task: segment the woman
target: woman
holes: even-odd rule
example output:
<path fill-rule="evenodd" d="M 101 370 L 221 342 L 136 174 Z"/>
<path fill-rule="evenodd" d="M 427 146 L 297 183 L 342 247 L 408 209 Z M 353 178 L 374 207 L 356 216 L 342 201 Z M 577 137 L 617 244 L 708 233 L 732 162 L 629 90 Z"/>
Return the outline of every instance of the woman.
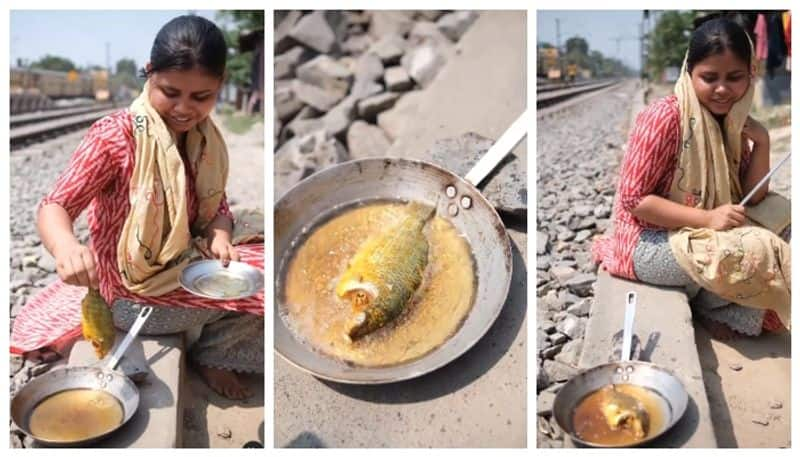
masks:
<path fill-rule="evenodd" d="M 177 276 L 193 254 L 193 236 L 203 237 L 207 243 L 199 249 L 225 263 L 241 258 L 232 241 L 234 219 L 228 207 L 224 193 L 228 170 L 226 146 L 210 116 L 224 80 L 227 48 L 222 32 L 212 22 L 197 16 L 180 16 L 167 23 L 157 34 L 144 73 L 147 80 L 141 95 L 129 108 L 101 119 L 92 126 L 50 194 L 41 201 L 37 223 L 44 246 L 55 258 L 59 279 L 68 284 L 98 289 L 112 308 L 116 327 L 128 330 L 142 305 L 156 305 L 141 334 L 164 334 L 203 329 L 188 355 L 211 388 L 228 398 L 241 399 L 251 394 L 235 372 L 263 372 L 263 316 L 263 304 L 252 299 L 235 302 L 216 302 L 198 298 L 179 289 Z M 73 222 L 87 206 L 92 246 L 82 245 L 73 233 Z M 229 312 L 225 310 L 245 310 L 251 313 Z"/>
<path fill-rule="evenodd" d="M 749 116 L 753 93 L 752 46 L 744 29 L 728 19 L 716 18 L 703 23 L 692 34 L 684 66 L 673 95 L 658 100 L 646 108 L 637 118 L 622 165 L 614 214 L 615 231 L 612 237 L 598 239 L 593 247 L 593 257 L 612 274 L 657 285 L 685 287 L 692 292 L 704 288 L 693 301 L 694 311 L 718 338 L 732 337 L 735 333 L 758 335 L 763 329 L 777 330 L 788 324 L 790 293 L 790 258 L 788 244 L 773 234 L 746 223 L 746 208 L 737 203 L 769 172 L 770 135 L 762 125 Z M 749 204 L 759 204 L 767 195 L 767 185 L 756 191 Z M 781 317 L 766 309 L 773 307 Z"/>

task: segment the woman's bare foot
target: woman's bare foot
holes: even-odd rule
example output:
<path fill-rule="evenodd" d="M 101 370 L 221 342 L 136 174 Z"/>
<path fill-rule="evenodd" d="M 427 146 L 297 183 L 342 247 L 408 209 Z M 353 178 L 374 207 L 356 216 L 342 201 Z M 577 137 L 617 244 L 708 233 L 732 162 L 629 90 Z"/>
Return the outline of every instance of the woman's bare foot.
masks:
<path fill-rule="evenodd" d="M 715 321 L 706 317 L 698 316 L 697 319 L 702 326 L 708 331 L 712 338 L 722 341 L 734 339 L 742 335 L 726 325 Z"/>
<path fill-rule="evenodd" d="M 250 389 L 243 384 L 239 376 L 235 372 L 227 370 L 195 364 L 196 368 L 208 386 L 217 393 L 229 399 L 238 400 L 247 398 L 253 395 Z"/>

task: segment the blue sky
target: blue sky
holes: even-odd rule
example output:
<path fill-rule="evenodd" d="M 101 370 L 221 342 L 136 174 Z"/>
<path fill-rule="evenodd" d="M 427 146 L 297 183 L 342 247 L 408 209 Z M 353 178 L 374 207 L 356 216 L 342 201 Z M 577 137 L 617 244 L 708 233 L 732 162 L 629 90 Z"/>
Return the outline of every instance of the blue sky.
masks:
<path fill-rule="evenodd" d="M 56 55 L 69 58 L 78 66 L 96 65 L 106 66 L 106 43 L 110 43 L 110 57 L 112 68 L 120 58 L 132 58 L 140 68 L 149 58 L 150 48 L 159 29 L 172 18 L 190 12 L 185 10 L 136 11 L 35 11 L 11 10 L 10 15 L 10 62 L 15 66 L 18 58 L 34 61 L 47 54 Z M 191 12 L 215 21 L 215 11 L 191 11 Z"/>
<path fill-rule="evenodd" d="M 639 41 L 631 38 L 639 37 L 639 25 L 642 20 L 642 10 L 609 10 L 601 11 L 579 10 L 537 10 L 537 42 L 546 41 L 556 45 L 556 18 L 560 19 L 560 25 L 561 45 L 565 43 L 567 39 L 577 35 L 587 40 L 590 50 L 597 50 L 609 57 L 620 58 L 627 65 L 633 69 L 639 69 L 640 65 L 639 50 Z M 619 55 L 617 51 L 616 37 L 626 38 L 619 42 Z"/>

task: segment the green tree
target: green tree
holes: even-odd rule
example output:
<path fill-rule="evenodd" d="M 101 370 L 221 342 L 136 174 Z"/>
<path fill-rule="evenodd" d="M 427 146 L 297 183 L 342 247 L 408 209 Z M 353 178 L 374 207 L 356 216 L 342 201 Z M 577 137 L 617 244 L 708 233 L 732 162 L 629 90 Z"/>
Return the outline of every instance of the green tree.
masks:
<path fill-rule="evenodd" d="M 123 58 L 118 60 L 115 67 L 115 74 L 122 74 L 137 75 L 137 69 L 135 61 L 133 59 Z"/>
<path fill-rule="evenodd" d="M 692 22 L 695 16 L 694 12 L 667 11 L 660 16 L 651 34 L 648 62 L 650 73 L 657 78 L 662 74 L 665 68 L 673 66 L 681 67 L 689 43 L 689 39 L 692 28 Z"/>
<path fill-rule="evenodd" d="M 227 69 L 229 80 L 239 87 L 249 86 L 253 55 L 252 51 L 240 52 L 239 47 L 239 39 L 240 35 L 258 30 L 264 30 L 264 15 L 263 10 L 236 10 L 234 11 L 221 11 L 217 13 L 217 19 L 223 24 L 218 24 L 224 33 L 229 51 L 227 63 Z"/>
<path fill-rule="evenodd" d="M 565 46 L 566 46 L 566 54 L 574 53 L 586 56 L 589 51 L 589 46 L 586 40 L 580 37 L 577 36 L 567 39 Z"/>
<path fill-rule="evenodd" d="M 70 60 L 63 57 L 48 54 L 31 64 L 32 69 L 33 68 L 57 71 L 66 72 L 77 69 L 76 65 Z"/>

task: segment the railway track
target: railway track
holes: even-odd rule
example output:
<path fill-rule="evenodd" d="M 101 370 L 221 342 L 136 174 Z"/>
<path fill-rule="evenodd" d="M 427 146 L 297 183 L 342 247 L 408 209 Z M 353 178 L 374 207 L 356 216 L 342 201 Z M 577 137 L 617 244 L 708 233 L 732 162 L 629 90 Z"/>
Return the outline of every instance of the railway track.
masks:
<path fill-rule="evenodd" d="M 537 87 L 537 110 L 558 104 L 576 96 L 590 92 L 600 90 L 621 82 L 618 78 L 611 80 L 605 80 L 600 82 L 594 81 L 570 86 L 566 88 L 560 87 L 552 87 L 544 86 L 541 92 Z"/>
<path fill-rule="evenodd" d="M 59 110 L 50 110 L 42 112 L 25 114 L 12 116 L 10 120 L 11 128 L 9 133 L 11 149 L 16 149 L 37 142 L 54 137 L 69 131 L 86 126 L 118 109 L 109 104 L 86 107 L 74 108 Z"/>

